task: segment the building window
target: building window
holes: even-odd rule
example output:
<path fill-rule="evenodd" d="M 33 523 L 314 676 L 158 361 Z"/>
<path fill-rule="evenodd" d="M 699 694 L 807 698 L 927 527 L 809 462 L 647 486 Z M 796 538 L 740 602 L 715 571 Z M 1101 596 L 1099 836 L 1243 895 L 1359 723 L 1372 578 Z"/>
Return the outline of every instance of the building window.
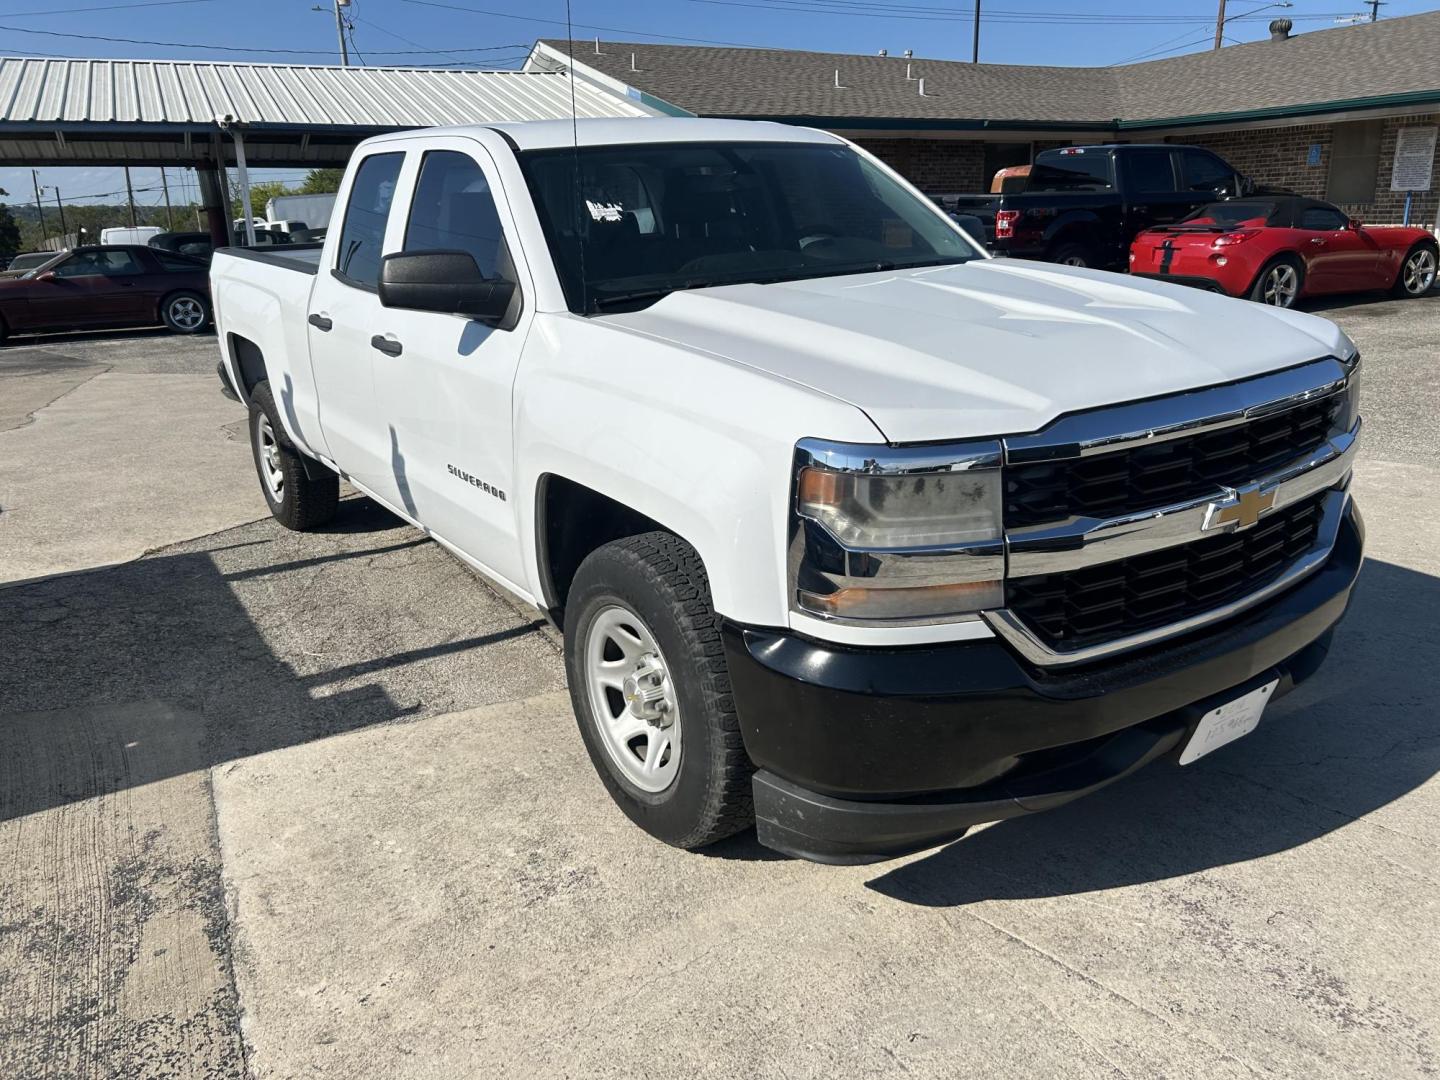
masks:
<path fill-rule="evenodd" d="M 1342 204 L 1369 203 L 1374 201 L 1376 189 L 1383 122 L 1379 120 L 1338 123 L 1333 126 L 1331 158 L 1326 196 L 1329 201 Z"/>

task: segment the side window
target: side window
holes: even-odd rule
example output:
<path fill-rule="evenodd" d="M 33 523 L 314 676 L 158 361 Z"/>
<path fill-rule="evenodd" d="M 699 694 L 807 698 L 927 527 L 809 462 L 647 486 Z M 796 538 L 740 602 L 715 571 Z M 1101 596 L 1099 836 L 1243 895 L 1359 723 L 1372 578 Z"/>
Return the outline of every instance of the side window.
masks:
<path fill-rule="evenodd" d="M 159 263 L 163 271 L 170 272 L 192 272 L 205 269 L 203 264 L 185 256 L 158 249 L 151 252 Z"/>
<path fill-rule="evenodd" d="M 1337 231 L 1345 228 L 1348 223 L 1348 218 L 1338 210 L 1328 207 L 1310 206 L 1302 210 L 1298 227 L 1305 230 L 1322 231 Z"/>
<path fill-rule="evenodd" d="M 1157 149 L 1131 150 L 1124 157 L 1131 194 L 1168 194 L 1177 191 L 1171 153 L 1167 150 Z"/>
<path fill-rule="evenodd" d="M 1186 191 L 1211 193 L 1226 190 L 1233 180 L 1233 173 L 1222 161 L 1208 153 L 1196 150 L 1186 150 L 1182 152 L 1182 164 L 1185 180 L 1184 185 Z"/>
<path fill-rule="evenodd" d="M 482 170 L 468 154 L 452 151 L 431 151 L 424 154 L 406 229 L 404 248 L 407 252 L 457 250 L 471 253 L 485 277 L 512 277 L 508 255 L 495 202 Z"/>
<path fill-rule="evenodd" d="M 370 288 L 378 285 L 383 242 L 398 176 L 404 157 L 403 153 L 387 153 L 368 156 L 360 164 L 350 191 L 342 226 L 335 270 L 350 283 Z"/>
<path fill-rule="evenodd" d="M 54 268 L 57 277 L 106 276 L 116 277 L 142 273 L 144 269 L 129 251 L 117 248 L 79 253 Z"/>

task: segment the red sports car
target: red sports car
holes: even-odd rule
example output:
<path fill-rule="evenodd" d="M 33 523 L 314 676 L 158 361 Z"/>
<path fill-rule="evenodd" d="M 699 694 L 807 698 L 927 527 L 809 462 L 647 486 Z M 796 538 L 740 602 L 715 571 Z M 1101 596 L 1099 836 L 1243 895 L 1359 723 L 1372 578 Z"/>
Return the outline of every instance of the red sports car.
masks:
<path fill-rule="evenodd" d="M 1134 274 L 1195 286 L 1282 307 L 1291 307 L 1299 297 L 1330 293 L 1386 289 L 1400 297 L 1420 297 L 1435 284 L 1437 271 L 1437 239 L 1421 227 L 1365 227 L 1329 203 L 1295 196 L 1256 196 L 1204 205 L 1176 224 L 1143 231 L 1132 242 L 1129 267 Z"/>

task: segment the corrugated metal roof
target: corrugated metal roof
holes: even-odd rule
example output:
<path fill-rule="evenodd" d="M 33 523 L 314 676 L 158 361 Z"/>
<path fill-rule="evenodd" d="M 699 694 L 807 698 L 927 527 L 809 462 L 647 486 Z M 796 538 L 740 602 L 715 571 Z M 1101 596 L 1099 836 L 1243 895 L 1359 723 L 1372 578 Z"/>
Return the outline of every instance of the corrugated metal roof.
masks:
<path fill-rule="evenodd" d="M 391 129 L 454 124 L 570 118 L 571 88 L 569 77 L 561 73 L 307 66 L 166 61 L 0 58 L 0 124 L 101 124 L 210 125 L 228 113 L 243 125 L 302 129 L 324 128 Z M 575 112 L 581 117 L 653 116 L 652 109 L 579 79 L 574 88 Z"/>

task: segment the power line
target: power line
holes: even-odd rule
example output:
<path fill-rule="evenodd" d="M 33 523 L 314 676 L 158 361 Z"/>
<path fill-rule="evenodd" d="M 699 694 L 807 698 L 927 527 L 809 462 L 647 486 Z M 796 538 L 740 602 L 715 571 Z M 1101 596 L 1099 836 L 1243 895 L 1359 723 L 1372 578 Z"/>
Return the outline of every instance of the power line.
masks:
<path fill-rule="evenodd" d="M 747 48 L 769 48 L 774 47 L 751 42 L 740 42 L 664 34 L 592 24 L 574 23 L 575 27 L 661 40 Z M 421 6 L 458 11 L 467 13 L 563 27 L 567 24 L 562 20 L 548 19 L 531 16 L 516 15 L 509 13 L 445 3 L 434 0 L 403 0 L 403 2 Z"/>
<path fill-rule="evenodd" d="M 192 42 L 161 41 L 102 35 L 82 34 L 0 25 L 0 30 L 18 33 L 81 40 L 103 41 L 111 43 L 134 44 L 158 47 L 199 49 L 232 53 L 257 53 L 299 55 L 328 55 L 328 50 L 313 50 L 231 46 Z M 435 55 L 435 50 L 418 50 L 377 52 L 371 55 L 391 56 Z M 501 47 L 465 48 L 454 51 L 458 52 L 485 52 Z"/>
<path fill-rule="evenodd" d="M 6 18 L 25 17 L 39 17 L 62 14 L 113 11 L 168 6 L 174 6 L 218 2 L 218 0 L 144 0 L 144 2 L 68 8 L 56 8 L 34 11 L 0 12 Z"/>

